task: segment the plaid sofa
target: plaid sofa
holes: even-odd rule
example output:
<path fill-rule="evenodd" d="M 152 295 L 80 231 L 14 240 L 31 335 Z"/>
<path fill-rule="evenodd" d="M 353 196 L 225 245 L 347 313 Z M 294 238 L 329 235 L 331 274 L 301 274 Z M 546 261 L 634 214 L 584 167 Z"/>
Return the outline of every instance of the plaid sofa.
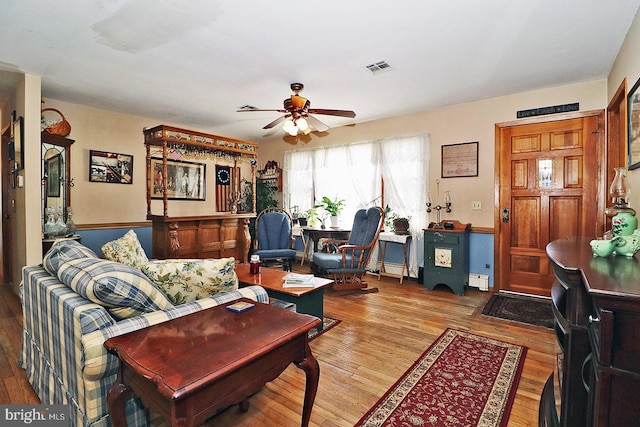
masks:
<path fill-rule="evenodd" d="M 41 266 L 23 267 L 23 281 L 21 285 L 21 296 L 24 318 L 22 350 L 20 364 L 25 370 L 29 381 L 43 404 L 68 404 L 70 408 L 70 425 L 75 426 L 111 426 L 106 403 L 107 392 L 115 380 L 119 364 L 118 358 L 106 352 L 103 344 L 108 338 L 153 325 L 243 297 L 267 303 L 268 296 L 263 288 L 255 286 L 243 288 L 118 321 L 102 306 L 85 299 L 56 277 L 51 275 Z M 128 426 L 142 426 L 153 425 L 151 416 L 136 397 L 127 402 Z"/>

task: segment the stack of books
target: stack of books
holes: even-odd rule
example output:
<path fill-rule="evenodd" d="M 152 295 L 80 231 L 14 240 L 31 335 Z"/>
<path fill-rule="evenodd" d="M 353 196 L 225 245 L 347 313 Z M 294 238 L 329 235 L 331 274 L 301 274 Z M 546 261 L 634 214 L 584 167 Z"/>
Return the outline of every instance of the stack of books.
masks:
<path fill-rule="evenodd" d="M 305 274 L 289 273 L 284 276 L 284 282 L 283 287 L 315 287 L 315 278 L 313 274 Z"/>

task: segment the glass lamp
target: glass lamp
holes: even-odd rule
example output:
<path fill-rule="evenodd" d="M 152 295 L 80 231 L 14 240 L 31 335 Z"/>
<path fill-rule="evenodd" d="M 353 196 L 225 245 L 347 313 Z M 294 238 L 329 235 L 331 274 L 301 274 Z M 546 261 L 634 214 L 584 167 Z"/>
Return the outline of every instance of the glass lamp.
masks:
<path fill-rule="evenodd" d="M 628 202 L 630 191 L 629 184 L 626 177 L 627 169 L 618 166 L 615 170 L 615 175 L 609 188 L 610 201 L 614 205 L 605 209 L 605 214 L 611 217 L 612 230 L 611 231 L 613 237 L 619 236 L 630 235 L 637 229 L 637 219 L 635 216 L 636 211 L 628 206 Z"/>
<path fill-rule="evenodd" d="M 292 136 L 296 136 L 298 132 L 298 127 L 297 127 L 295 122 L 291 119 L 287 119 L 284 123 L 282 129 L 290 135 Z"/>

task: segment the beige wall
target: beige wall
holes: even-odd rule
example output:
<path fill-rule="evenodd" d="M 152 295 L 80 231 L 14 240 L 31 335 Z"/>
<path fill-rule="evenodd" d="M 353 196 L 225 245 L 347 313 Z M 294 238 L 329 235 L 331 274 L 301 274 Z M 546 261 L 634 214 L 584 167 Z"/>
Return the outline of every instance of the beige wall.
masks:
<path fill-rule="evenodd" d="M 640 77 L 640 56 L 636 53 L 640 51 L 640 11 L 636 15 L 610 73 L 608 80 L 608 101 L 612 98 L 624 78 L 626 78 L 629 91 Z M 636 169 L 629 172 L 629 181 L 631 189 L 630 206 L 640 212 L 640 169 Z"/>
<path fill-rule="evenodd" d="M 393 136 L 426 133 L 430 134 L 431 154 L 428 190 L 435 194 L 436 180 L 440 179 L 440 154 L 442 145 L 479 140 L 479 177 L 441 179 L 440 192 L 451 191 L 453 202 L 453 213 L 443 213 L 442 219 L 451 218 L 470 223 L 477 227 L 493 227 L 494 197 L 494 123 L 514 120 L 517 110 L 561 104 L 579 102 L 581 110 L 602 109 L 606 104 L 606 80 L 600 80 L 462 104 L 398 117 L 331 129 L 325 137 L 312 136 L 312 140 L 300 148 L 306 148 L 378 139 Z M 75 179 L 71 197 L 75 223 L 80 224 L 136 222 L 146 220 L 145 150 L 142 128 L 158 125 L 153 120 L 47 99 L 43 107 L 52 107 L 61 110 L 72 126 L 70 137 L 76 141 L 71 150 L 71 176 Z M 134 155 L 133 185 L 110 184 L 89 182 L 88 173 L 89 153 L 90 149 Z M 169 203 L 170 215 L 189 215 L 213 213 L 214 187 L 213 163 L 207 169 L 207 202 L 191 202 Z M 259 165 L 275 159 L 282 165 L 284 151 L 297 148 L 286 142 L 280 136 L 276 139 L 261 143 L 259 151 Z M 483 207 L 479 212 L 471 210 L 471 201 L 480 201 Z M 152 212 L 161 214 L 161 204 L 154 202 Z M 435 212 L 429 220 L 435 221 Z"/>
<path fill-rule="evenodd" d="M 122 114 L 54 100 L 46 99 L 43 107 L 52 107 L 61 111 L 73 127 L 69 138 L 75 140 L 71 150 L 71 176 L 74 180 L 74 185 L 71 191 L 71 203 L 74 213 L 74 222 L 80 225 L 93 224 L 139 222 L 146 220 L 146 150 L 143 137 L 143 128 L 162 124 L 152 119 Z M 95 150 L 134 155 L 133 181 L 132 185 L 90 182 L 88 169 L 90 150 Z M 169 215 L 206 215 L 215 213 L 215 178 L 214 167 L 216 163 L 232 165 L 229 161 L 223 160 L 215 161 L 186 158 L 182 160 L 202 162 L 206 164 L 206 201 L 184 201 L 169 203 Z M 161 215 L 163 211 L 161 201 L 154 200 L 152 204 L 152 213 Z M 250 177 L 250 168 L 248 164 L 242 164 L 242 176 Z"/>
<path fill-rule="evenodd" d="M 430 134 L 430 160 L 428 190 L 435 195 L 436 180 L 440 180 L 440 192 L 450 190 L 453 203 L 452 213 L 442 213 L 442 219 L 450 218 L 472 223 L 476 227 L 493 227 L 493 217 L 495 200 L 494 183 L 494 145 L 495 123 L 516 120 L 516 111 L 533 108 L 578 102 L 582 111 L 606 108 L 606 80 L 600 80 L 501 97 L 421 112 L 410 115 L 330 129 L 327 136 L 320 137 L 312 136 L 312 141 L 296 146 L 284 141 L 282 136 L 260 145 L 260 163 L 275 159 L 281 165 L 285 150 L 349 143 L 402 135 Z M 440 179 L 441 148 L 445 145 L 473 141 L 479 141 L 479 177 L 452 178 Z M 482 211 L 471 210 L 472 201 L 481 201 Z M 429 221 L 436 221 L 436 212 L 431 212 Z"/>
<path fill-rule="evenodd" d="M 23 74 L 20 78 L 13 95 L 2 110 L 2 123 L 11 123 L 11 112 L 16 111 L 16 117 L 23 116 L 24 130 L 24 168 L 17 173 L 23 178 L 23 185 L 12 189 L 9 195 L 12 199 L 10 212 L 3 212 L 9 218 L 9 224 L 11 228 L 13 248 L 3 248 L 11 252 L 12 260 L 11 282 L 13 288 L 16 292 L 21 279 L 21 270 L 23 265 L 31 265 L 40 263 L 42 259 L 40 224 L 40 164 L 39 160 L 40 144 L 39 118 L 40 114 L 41 78 L 33 75 Z"/>

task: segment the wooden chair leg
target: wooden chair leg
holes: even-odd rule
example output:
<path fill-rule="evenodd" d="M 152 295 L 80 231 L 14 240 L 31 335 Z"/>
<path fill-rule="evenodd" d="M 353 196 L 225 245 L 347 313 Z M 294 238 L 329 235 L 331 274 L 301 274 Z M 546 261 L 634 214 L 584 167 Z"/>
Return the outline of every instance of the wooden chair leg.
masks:
<path fill-rule="evenodd" d="M 302 236 L 303 246 L 303 253 L 301 259 L 301 264 L 299 265 L 303 266 L 305 259 L 306 258 L 308 253 L 309 241 L 311 239 L 307 238 L 305 239 L 304 235 Z"/>

